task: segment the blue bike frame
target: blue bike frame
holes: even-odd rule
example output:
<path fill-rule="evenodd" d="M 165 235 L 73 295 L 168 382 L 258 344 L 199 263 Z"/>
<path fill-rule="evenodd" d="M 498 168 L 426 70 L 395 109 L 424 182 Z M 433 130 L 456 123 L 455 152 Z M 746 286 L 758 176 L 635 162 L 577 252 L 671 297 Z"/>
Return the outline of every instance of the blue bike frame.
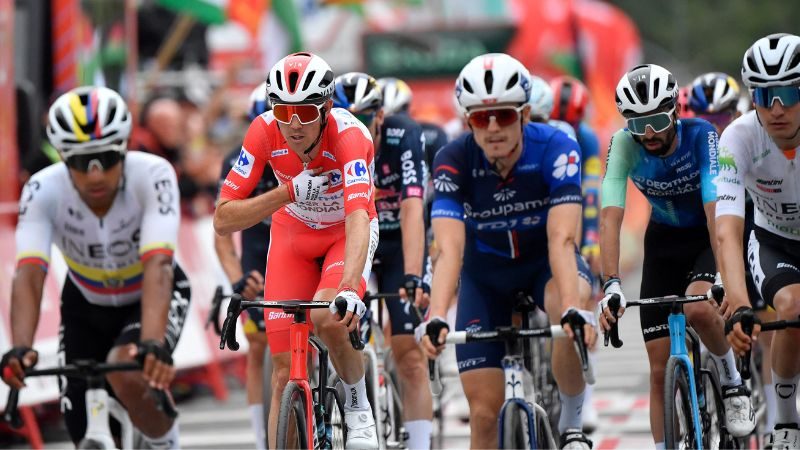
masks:
<path fill-rule="evenodd" d="M 700 408 L 697 393 L 693 367 L 686 344 L 686 316 L 682 313 L 677 314 L 673 312 L 668 316 L 668 322 L 670 333 L 670 359 L 677 358 L 688 374 L 689 388 L 691 396 L 692 416 L 692 420 L 694 424 L 694 429 L 697 448 L 702 450 L 702 426 L 699 415 Z"/>

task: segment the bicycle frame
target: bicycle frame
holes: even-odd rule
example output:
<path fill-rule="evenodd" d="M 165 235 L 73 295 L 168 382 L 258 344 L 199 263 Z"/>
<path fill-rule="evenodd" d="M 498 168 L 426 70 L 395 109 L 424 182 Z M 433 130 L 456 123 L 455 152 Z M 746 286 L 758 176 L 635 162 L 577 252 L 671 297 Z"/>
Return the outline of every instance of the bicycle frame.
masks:
<path fill-rule="evenodd" d="M 309 379 L 307 361 L 308 348 L 310 343 L 310 326 L 306 321 L 306 311 L 296 311 L 294 320 L 289 328 L 291 358 L 290 363 L 290 375 L 289 380 L 295 382 L 304 392 L 306 407 L 306 432 L 309 443 L 316 442 L 316 435 L 315 431 L 316 425 L 314 414 L 312 389 L 308 380 Z M 323 378 L 321 376 L 320 380 L 327 380 L 327 377 Z M 320 364 L 321 367 L 326 364 Z"/>
<path fill-rule="evenodd" d="M 119 421 L 121 427 L 120 444 L 122 449 L 133 448 L 133 425 L 127 412 L 123 406 L 108 394 L 104 388 L 92 388 L 87 390 L 85 395 L 86 401 L 87 426 L 85 434 L 81 442 L 92 440 L 103 444 L 104 448 L 111 449 L 116 448 L 116 444 L 113 438 L 109 423 L 109 416 Z"/>
<path fill-rule="evenodd" d="M 673 309 L 668 318 L 668 324 L 670 332 L 670 358 L 675 358 L 680 359 L 688 374 L 689 382 L 690 399 L 692 408 L 692 420 L 694 424 L 695 438 L 698 448 L 702 448 L 702 425 L 699 414 L 700 408 L 700 403 L 698 400 L 698 396 L 696 380 L 697 365 L 690 359 L 688 350 L 686 344 L 686 318 L 682 311 L 676 313 Z"/>

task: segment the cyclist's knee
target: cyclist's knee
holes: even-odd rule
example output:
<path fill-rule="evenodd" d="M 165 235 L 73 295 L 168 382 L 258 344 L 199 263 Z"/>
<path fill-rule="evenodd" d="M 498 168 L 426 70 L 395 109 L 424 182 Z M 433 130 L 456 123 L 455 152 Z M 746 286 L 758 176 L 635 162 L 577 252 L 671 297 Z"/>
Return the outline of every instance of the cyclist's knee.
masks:
<path fill-rule="evenodd" d="M 495 432 L 497 428 L 497 424 L 499 413 L 499 408 L 495 408 L 493 405 L 479 404 L 476 402 L 470 402 L 470 427 L 472 428 L 471 432 L 481 435 Z"/>
<path fill-rule="evenodd" d="M 706 302 L 700 302 L 684 305 L 685 313 L 688 320 L 692 325 L 694 327 L 698 329 L 705 329 L 711 327 L 720 320 L 716 312 L 710 304 Z"/>
<path fill-rule="evenodd" d="M 427 359 L 418 347 L 404 352 L 404 354 L 398 358 L 397 370 L 399 375 L 402 379 L 412 381 L 415 383 L 424 383 L 419 386 L 425 386 L 425 383 L 428 379 L 428 370 Z"/>
<path fill-rule="evenodd" d="M 273 392 L 281 392 L 289 380 L 290 374 L 290 362 L 289 353 L 287 352 L 272 356 L 272 372 L 271 381 Z"/>
<path fill-rule="evenodd" d="M 792 289 L 788 287 L 784 287 L 776 293 L 773 299 L 774 308 L 776 311 L 779 319 L 787 320 L 788 319 L 794 319 L 800 316 L 800 289 Z"/>
<path fill-rule="evenodd" d="M 665 366 L 659 364 L 657 365 L 651 366 L 650 371 L 650 380 L 651 386 L 655 386 L 663 390 L 665 373 Z"/>

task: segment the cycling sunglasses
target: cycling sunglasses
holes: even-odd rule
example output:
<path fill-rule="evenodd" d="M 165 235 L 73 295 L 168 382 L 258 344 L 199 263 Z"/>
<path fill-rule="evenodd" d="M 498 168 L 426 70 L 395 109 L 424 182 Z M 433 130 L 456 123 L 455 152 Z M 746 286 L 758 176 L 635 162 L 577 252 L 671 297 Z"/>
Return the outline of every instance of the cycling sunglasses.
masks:
<path fill-rule="evenodd" d="M 123 154 L 118 151 L 112 150 L 96 153 L 73 155 L 65 159 L 65 164 L 70 168 L 80 172 L 87 172 L 98 165 L 103 172 L 113 167 L 123 159 Z"/>
<path fill-rule="evenodd" d="M 766 108 L 771 108 L 773 104 L 776 100 L 780 102 L 783 107 L 792 107 L 800 102 L 800 87 L 796 86 L 781 86 L 777 87 L 760 87 L 752 89 L 752 98 L 755 105 Z"/>
<path fill-rule="evenodd" d="M 492 118 L 494 118 L 499 127 L 506 127 L 515 123 L 520 119 L 520 113 L 525 106 L 515 107 L 507 107 L 484 109 L 467 112 L 467 118 L 468 122 L 473 128 L 485 129 L 489 127 Z"/>
<path fill-rule="evenodd" d="M 675 108 L 673 107 L 672 109 L 666 112 L 661 112 L 644 116 L 629 118 L 626 119 L 627 128 L 632 134 L 639 135 L 645 135 L 647 126 L 655 133 L 659 133 L 665 131 L 671 126 L 673 122 L 672 118 Z"/>
<path fill-rule="evenodd" d="M 295 105 L 285 104 L 273 104 L 272 109 L 275 119 L 279 122 L 285 124 L 290 124 L 295 115 L 303 126 L 314 122 L 321 117 L 321 110 L 324 106 L 324 104 L 319 105 L 313 104 L 299 104 Z"/>

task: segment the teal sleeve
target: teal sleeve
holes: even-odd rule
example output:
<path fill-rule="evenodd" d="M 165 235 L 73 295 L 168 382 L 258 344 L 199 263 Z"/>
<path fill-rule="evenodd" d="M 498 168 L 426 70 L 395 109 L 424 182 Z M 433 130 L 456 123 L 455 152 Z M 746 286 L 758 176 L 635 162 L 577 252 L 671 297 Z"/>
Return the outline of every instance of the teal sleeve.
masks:
<path fill-rule="evenodd" d="M 635 151 L 635 143 L 632 139 L 624 130 L 620 130 L 612 136 L 609 146 L 606 164 L 606 171 L 602 181 L 601 190 L 601 200 L 602 208 L 612 206 L 624 208 L 626 198 L 627 182 L 631 161 L 630 163 L 631 156 Z"/>

